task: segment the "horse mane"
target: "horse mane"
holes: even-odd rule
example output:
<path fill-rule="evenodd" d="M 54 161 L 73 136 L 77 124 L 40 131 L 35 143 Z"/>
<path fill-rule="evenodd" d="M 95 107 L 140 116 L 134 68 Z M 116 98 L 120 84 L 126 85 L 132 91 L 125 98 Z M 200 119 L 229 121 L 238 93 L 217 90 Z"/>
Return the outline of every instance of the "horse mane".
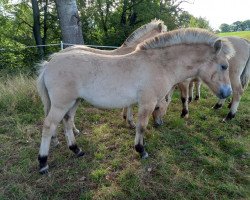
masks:
<path fill-rule="evenodd" d="M 224 52 L 228 59 L 234 56 L 235 52 L 232 44 L 227 39 L 219 37 L 212 33 L 207 30 L 198 28 L 182 28 L 184 29 L 179 29 L 163 33 L 156 36 L 148 39 L 138 45 L 137 48 L 142 50 L 160 48 L 176 45 L 183 44 L 200 44 L 204 43 L 208 45 L 213 47 L 215 42 L 218 40 L 222 40 L 222 49 L 220 49 Z"/>
<path fill-rule="evenodd" d="M 125 46 L 133 46 L 135 41 L 139 39 L 145 34 L 155 29 L 159 31 L 159 33 L 162 32 L 167 31 L 167 28 L 163 21 L 155 19 L 151 21 L 151 22 L 144 25 L 137 29 L 128 36 L 128 37 L 123 44 Z"/>

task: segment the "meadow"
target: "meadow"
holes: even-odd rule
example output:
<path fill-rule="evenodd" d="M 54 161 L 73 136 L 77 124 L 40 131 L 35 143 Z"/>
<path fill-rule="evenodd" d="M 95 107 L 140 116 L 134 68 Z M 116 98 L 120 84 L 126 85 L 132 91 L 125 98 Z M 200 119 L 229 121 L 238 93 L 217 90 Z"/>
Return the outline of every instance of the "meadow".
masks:
<path fill-rule="evenodd" d="M 201 97 L 200 101 L 191 102 L 189 119 L 180 118 L 181 108 L 181 102 L 178 90 L 176 90 L 169 108 L 164 118 L 164 125 L 155 129 L 151 118 L 145 137 L 146 147 L 150 157 L 142 161 L 134 149 L 134 140 L 135 130 L 129 129 L 122 118 L 121 109 L 103 110 L 95 108 L 83 101 L 77 111 L 76 124 L 81 133 L 76 138 L 79 146 L 85 151 L 86 155 L 77 159 L 67 147 L 66 142 L 61 125 L 58 130 L 60 144 L 57 148 L 51 149 L 49 157 L 50 173 L 46 175 L 39 175 L 37 158 L 40 142 L 42 125 L 44 117 L 42 104 L 36 90 L 35 78 L 21 74 L 13 77 L 1 76 L 0 83 L 0 199 L 85 199 L 127 199 L 131 200 L 148 199 L 250 199 L 249 183 L 250 141 L 249 135 L 250 131 L 250 87 L 245 91 L 240 104 L 238 112 L 233 120 L 226 123 L 221 122 L 228 112 L 227 104 L 220 110 L 213 110 L 212 106 L 216 103 L 217 99 L 206 86 L 202 85 Z"/>

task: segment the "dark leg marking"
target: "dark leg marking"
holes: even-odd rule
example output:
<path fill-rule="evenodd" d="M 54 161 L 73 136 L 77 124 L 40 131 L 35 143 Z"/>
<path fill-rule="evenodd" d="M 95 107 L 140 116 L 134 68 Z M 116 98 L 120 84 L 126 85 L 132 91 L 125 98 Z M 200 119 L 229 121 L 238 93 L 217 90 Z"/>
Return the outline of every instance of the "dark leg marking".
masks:
<path fill-rule="evenodd" d="M 185 107 L 182 111 L 181 116 L 183 119 L 188 113 L 188 111 Z"/>
<path fill-rule="evenodd" d="M 75 144 L 70 146 L 69 145 L 69 149 L 75 153 L 77 157 L 80 157 L 84 155 L 84 152 L 80 150 L 82 149 L 78 148 L 79 147 Z"/>
<path fill-rule="evenodd" d="M 158 106 L 154 108 L 156 109 L 154 110 L 159 110 L 159 106 Z"/>
<path fill-rule="evenodd" d="M 48 156 L 40 156 L 39 154 L 38 158 L 39 164 L 39 172 L 40 174 L 44 174 L 48 173 L 47 157 Z"/>
<path fill-rule="evenodd" d="M 183 104 L 185 103 L 186 99 L 187 98 L 181 97 L 181 100 Z"/>
<path fill-rule="evenodd" d="M 67 122 L 69 120 L 70 116 L 67 114 L 65 114 L 64 118 Z"/>
<path fill-rule="evenodd" d="M 216 103 L 213 107 L 214 109 L 218 109 L 222 107 L 222 104 Z"/>
<path fill-rule="evenodd" d="M 143 145 L 139 144 L 138 144 L 136 145 L 135 146 L 135 150 L 139 153 L 141 158 L 144 159 L 148 157 L 148 154 L 145 150 Z"/>
<path fill-rule="evenodd" d="M 201 98 L 197 95 L 196 94 L 195 100 L 199 100 Z"/>
<path fill-rule="evenodd" d="M 229 120 L 233 119 L 235 116 L 235 112 L 234 114 L 231 112 L 229 112 L 226 117 L 225 119 L 226 121 Z"/>
<path fill-rule="evenodd" d="M 188 100 L 189 104 L 192 100 L 192 97 L 189 97 Z"/>
<path fill-rule="evenodd" d="M 126 120 L 127 118 L 127 116 L 125 115 L 123 115 L 123 119 Z"/>

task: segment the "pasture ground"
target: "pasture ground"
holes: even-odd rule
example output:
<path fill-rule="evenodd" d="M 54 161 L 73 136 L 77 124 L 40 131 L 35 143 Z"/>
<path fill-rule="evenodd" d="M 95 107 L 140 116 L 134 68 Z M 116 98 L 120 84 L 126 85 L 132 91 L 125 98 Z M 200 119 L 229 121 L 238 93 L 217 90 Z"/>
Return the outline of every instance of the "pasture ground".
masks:
<path fill-rule="evenodd" d="M 133 145 L 135 130 L 128 129 L 121 116 L 121 110 L 99 110 L 84 102 L 79 107 L 76 118 L 76 125 L 82 132 L 77 138 L 78 145 L 86 152 L 85 157 L 78 159 L 67 149 L 62 127 L 59 127 L 58 133 L 60 141 L 59 147 L 50 151 L 49 159 L 50 175 L 41 176 L 38 172 L 37 154 L 39 149 L 43 119 L 44 115 L 42 105 L 36 91 L 34 79 L 23 75 L 13 77 L 0 76 L 0 200 L 19 199 L 90 199 L 119 199 L 123 200 L 156 199 L 250 199 L 249 181 L 250 153 L 250 86 L 245 92 L 242 99 L 235 119 L 226 123 L 221 122 L 228 112 L 226 105 L 218 111 L 211 109 L 217 100 L 205 86 L 202 87 L 201 100 L 190 104 L 190 118 L 186 120 L 180 118 L 181 104 L 178 91 L 174 93 L 173 100 L 164 119 L 164 125 L 159 128 L 153 128 L 151 118 L 146 135 L 146 147 L 150 157 L 146 160 L 141 160 L 134 150 Z M 220 35 L 235 35 L 250 39 L 250 30 L 238 33 L 228 33 Z"/>
<path fill-rule="evenodd" d="M 34 79 L 21 75 L 13 78 L 1 78 L 0 83 L 0 158 L 0 199 L 123 199 L 242 199 L 249 199 L 249 158 L 250 142 L 249 138 L 250 122 L 250 86 L 244 94 L 236 118 L 227 123 L 222 123 L 222 118 L 227 114 L 228 110 L 225 105 L 221 110 L 215 111 L 211 108 L 217 100 L 207 88 L 203 86 L 201 100 L 190 104 L 190 118 L 186 120 L 180 118 L 181 104 L 177 90 L 174 95 L 173 100 L 164 119 L 164 125 L 159 128 L 153 128 L 151 118 L 146 135 L 146 148 L 150 156 L 147 160 L 141 160 L 134 150 L 133 145 L 135 130 L 128 129 L 121 116 L 121 110 L 99 110 L 84 102 L 79 107 L 76 118 L 76 125 L 82 132 L 77 138 L 78 145 L 87 153 L 84 158 L 76 158 L 66 146 L 66 142 L 61 126 L 58 131 L 60 146 L 55 149 L 51 149 L 49 157 L 50 174 L 42 176 L 38 173 L 38 167 L 37 156 L 40 143 L 43 118 L 43 107 L 36 92 Z"/>
<path fill-rule="evenodd" d="M 231 32 L 219 33 L 220 36 L 235 36 L 248 39 L 250 42 L 250 31 L 241 31 L 237 32 Z"/>

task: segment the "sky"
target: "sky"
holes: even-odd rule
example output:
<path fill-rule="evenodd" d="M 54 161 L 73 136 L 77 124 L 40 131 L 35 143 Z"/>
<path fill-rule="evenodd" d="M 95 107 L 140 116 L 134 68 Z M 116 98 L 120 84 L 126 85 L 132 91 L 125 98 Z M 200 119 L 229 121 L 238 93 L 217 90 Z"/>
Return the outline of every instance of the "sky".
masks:
<path fill-rule="evenodd" d="M 190 0 L 188 1 L 193 2 L 193 4 L 183 3 L 181 6 L 184 10 L 189 12 L 191 14 L 196 17 L 201 17 L 206 18 L 209 22 L 210 26 L 214 29 L 217 30 L 222 23 L 231 24 L 236 21 L 241 21 L 250 20 L 250 0 Z"/>

